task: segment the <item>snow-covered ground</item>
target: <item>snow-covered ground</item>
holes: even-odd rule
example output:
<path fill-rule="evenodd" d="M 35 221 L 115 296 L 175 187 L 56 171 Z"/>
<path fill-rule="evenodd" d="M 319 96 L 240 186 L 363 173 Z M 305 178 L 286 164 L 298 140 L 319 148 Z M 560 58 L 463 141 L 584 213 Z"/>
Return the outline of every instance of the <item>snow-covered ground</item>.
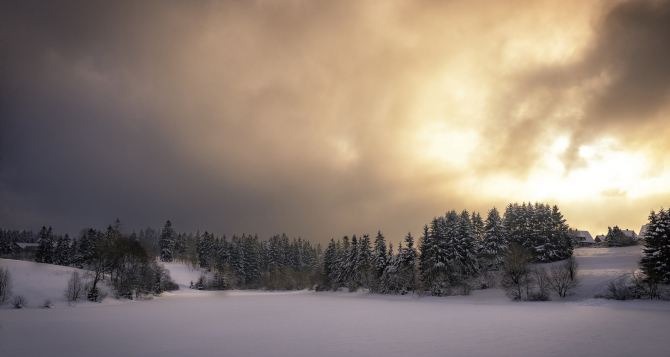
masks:
<path fill-rule="evenodd" d="M 65 296 L 65 291 L 69 280 L 73 271 L 78 271 L 82 279 L 86 278 L 87 271 L 70 267 L 16 260 L 4 259 L 0 259 L 0 267 L 4 267 L 9 269 L 11 280 L 12 295 L 16 296 L 21 295 L 26 299 L 28 308 L 33 307 L 41 307 L 46 300 L 50 300 L 55 306 L 59 306 L 68 305 Z M 109 289 L 103 283 L 99 286 L 104 292 L 108 293 Z M 107 298 L 104 302 L 105 304 L 116 303 L 113 299 Z M 78 304 L 87 304 L 83 301 Z M 0 307 L 0 309 L 5 308 L 9 306 Z"/>
<path fill-rule="evenodd" d="M 667 329 L 670 324 L 670 303 L 657 301 L 632 301 L 622 302 L 592 299 L 587 294 L 606 284 L 605 280 L 634 270 L 639 258 L 639 247 L 611 249 L 581 249 L 576 252 L 581 270 L 582 285 L 572 301 L 534 302 L 515 303 L 508 300 L 500 290 L 475 291 L 472 296 L 442 298 L 407 296 L 384 296 L 359 293 L 318 293 L 305 291 L 278 293 L 250 291 L 206 292 L 187 289 L 148 301 L 129 301 L 117 304 L 91 304 L 72 307 L 61 305 L 51 309 L 0 309 L 0 356 L 86 355 L 105 356 L 131 355 L 138 356 L 485 356 L 670 356 L 670 345 L 667 341 Z M 168 267 L 181 286 L 198 277 L 199 272 L 174 264 Z"/>

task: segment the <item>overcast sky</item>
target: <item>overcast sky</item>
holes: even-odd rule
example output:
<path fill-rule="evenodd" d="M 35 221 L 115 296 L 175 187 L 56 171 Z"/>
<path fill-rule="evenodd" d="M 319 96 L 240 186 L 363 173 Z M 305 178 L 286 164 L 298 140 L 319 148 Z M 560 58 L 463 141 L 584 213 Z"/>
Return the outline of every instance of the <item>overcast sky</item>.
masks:
<path fill-rule="evenodd" d="M 169 217 L 178 231 L 207 230 L 222 233 L 254 232 L 265 236 L 276 231 L 317 240 L 383 230 L 393 241 L 409 230 L 418 235 L 424 223 L 449 209 L 486 211 L 494 205 L 502 209 L 510 201 L 541 201 L 559 204 L 571 226 L 600 233 L 615 224 L 638 231 L 650 211 L 670 203 L 670 1 L 227 1 L 2 1 L 0 15 L 0 227 L 34 229 L 46 223 L 59 232 L 76 232 L 84 226 L 102 227 L 118 217 L 128 230 L 160 225 Z"/>

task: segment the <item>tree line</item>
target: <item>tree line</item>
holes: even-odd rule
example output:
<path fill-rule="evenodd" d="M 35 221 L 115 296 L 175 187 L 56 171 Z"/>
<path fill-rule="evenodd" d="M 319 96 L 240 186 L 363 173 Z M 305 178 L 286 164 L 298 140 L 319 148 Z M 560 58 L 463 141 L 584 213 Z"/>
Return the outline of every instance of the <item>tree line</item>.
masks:
<path fill-rule="evenodd" d="M 83 230 L 77 239 L 54 235 L 51 228 L 42 227 L 35 240 L 39 243 L 34 259 L 39 262 L 76 266 L 93 272 L 90 299 L 95 299 L 97 283 L 100 279 L 110 280 L 118 295 L 123 297 L 162 291 L 169 285 L 165 270 L 156 264 L 156 257 L 163 262 L 181 261 L 203 269 L 204 273 L 192 286 L 199 289 L 261 288 L 270 289 L 292 289 L 315 288 L 320 290 L 355 289 L 361 288 L 380 293 L 401 294 L 417 291 L 434 295 L 468 293 L 470 289 L 488 286 L 487 277 L 491 272 L 500 271 L 510 247 L 519 246 L 528 254 L 528 262 L 550 262 L 570 257 L 573 249 L 566 222 L 558 207 L 539 203 L 515 203 L 507 206 L 502 216 L 494 207 L 483 220 L 479 213 L 449 211 L 445 215 L 436 217 L 426 224 L 418 241 L 409 232 L 395 249 L 379 230 L 373 241 L 368 234 L 331 240 L 323 251 L 320 245 L 298 238 L 291 239 L 284 234 L 262 239 L 255 235 L 218 236 L 208 232 L 177 233 L 169 220 L 159 232 L 151 228 L 128 234 L 122 233 L 118 221 L 103 231 L 92 229 Z"/>

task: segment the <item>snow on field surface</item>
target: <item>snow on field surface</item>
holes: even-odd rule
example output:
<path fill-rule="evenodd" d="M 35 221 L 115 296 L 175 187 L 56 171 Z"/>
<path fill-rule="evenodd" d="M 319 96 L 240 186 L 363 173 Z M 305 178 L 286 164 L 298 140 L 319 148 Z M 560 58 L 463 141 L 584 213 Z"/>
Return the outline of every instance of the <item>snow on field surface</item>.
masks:
<path fill-rule="evenodd" d="M 89 305 L 85 308 L 62 306 L 51 309 L 0 310 L 0 356 L 90 355 L 101 356 L 336 356 L 664 356 L 670 355 L 667 331 L 670 321 L 670 303 L 657 301 L 637 301 L 619 302 L 578 297 L 599 287 L 600 282 L 635 269 L 639 255 L 639 247 L 611 249 L 581 249 L 576 252 L 582 271 L 580 275 L 584 282 L 573 301 L 515 303 L 508 300 L 500 290 L 475 291 L 472 296 L 447 297 L 383 296 L 360 293 L 270 292 L 248 291 L 207 292 L 191 290 L 187 293 L 168 294 L 155 300 L 106 305 Z M 173 273 L 181 285 L 190 282 L 190 274 L 198 275 L 196 271 L 185 270 Z M 179 270 L 180 266 L 167 266 Z"/>

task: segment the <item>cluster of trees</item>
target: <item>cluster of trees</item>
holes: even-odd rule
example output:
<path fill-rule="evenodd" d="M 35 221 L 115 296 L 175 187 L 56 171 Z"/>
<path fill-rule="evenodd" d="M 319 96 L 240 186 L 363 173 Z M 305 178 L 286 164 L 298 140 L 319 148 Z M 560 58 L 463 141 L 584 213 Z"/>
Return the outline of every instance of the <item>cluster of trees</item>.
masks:
<path fill-rule="evenodd" d="M 159 255 L 161 261 L 168 262 L 175 260 L 186 262 L 203 269 L 207 272 L 193 286 L 199 289 L 263 288 L 284 290 L 310 288 L 319 282 L 321 267 L 321 252 L 320 247 L 302 239 L 289 239 L 285 234 L 273 236 L 266 240 L 262 240 L 255 236 L 244 234 L 240 236 L 234 235 L 229 239 L 225 236 L 217 236 L 208 232 L 192 234 L 177 234 L 172 227 L 172 223 L 167 221 L 158 238 Z"/>
<path fill-rule="evenodd" d="M 618 247 L 636 245 L 637 241 L 631 236 L 625 234 L 617 225 L 613 227 L 608 227 L 608 232 L 605 238 L 605 241 L 608 246 L 614 247 Z"/>
<path fill-rule="evenodd" d="M 513 204 L 508 206 L 505 213 L 503 223 L 505 235 L 510 242 L 516 243 L 528 250 L 532 255 L 534 260 L 540 262 L 549 262 L 566 259 L 572 255 L 573 242 L 569 234 L 569 228 L 558 207 L 539 203 L 521 205 Z"/>
<path fill-rule="evenodd" d="M 517 243 L 513 243 L 509 248 L 503 260 L 502 269 L 503 274 L 502 279 L 502 284 L 505 289 L 508 296 L 514 300 L 539 301 L 545 301 L 550 300 L 551 292 L 555 292 L 558 296 L 562 298 L 566 297 L 571 290 L 577 286 L 577 264 L 575 259 L 571 256 L 567 260 L 553 265 L 548 268 L 539 265 L 531 266 L 531 262 L 533 257 L 530 251 Z"/>
<path fill-rule="evenodd" d="M 409 232 L 404 240 L 405 247 L 401 243 L 395 255 L 392 244 L 387 245 L 384 235 L 379 231 L 376 236 L 373 247 L 369 235 L 364 235 L 359 239 L 355 234 L 350 239 L 346 236 L 339 240 L 331 240 L 324 252 L 322 282 L 319 288 L 336 290 L 344 286 L 352 291 L 361 288 L 367 288 L 374 292 L 385 293 L 404 293 L 416 290 L 417 262 L 418 253 L 414 245 L 414 238 Z"/>
<path fill-rule="evenodd" d="M 441 217 L 436 217 L 424 228 L 418 251 L 415 247 L 414 239 L 409 233 L 394 254 L 392 245 L 387 246 L 383 235 L 379 231 L 372 247 L 368 236 L 331 240 L 324 254 L 323 288 L 332 289 L 346 287 L 352 290 L 362 287 L 381 293 L 404 293 L 417 290 L 435 295 L 448 295 L 455 292 L 468 293 L 476 279 L 491 272 L 501 269 L 510 244 L 518 246 L 528 257 L 524 265 L 534 262 L 548 262 L 565 259 L 572 255 L 573 245 L 568 233 L 568 227 L 558 208 L 542 204 L 524 204 L 509 204 L 502 218 L 496 208 L 490 210 L 485 221 L 476 213 L 450 211 Z"/>
<path fill-rule="evenodd" d="M 166 290 L 172 290 L 177 288 L 170 278 L 167 270 L 157 264 L 153 256 L 149 255 L 135 234 L 127 235 L 123 234 L 120 229 L 120 223 L 117 219 L 114 225 L 110 225 L 105 231 L 90 229 L 83 230 L 78 239 L 72 240 L 68 235 L 60 236 L 55 236 L 51 228 L 43 227 L 37 235 L 38 248 L 35 254 L 35 261 L 45 263 L 76 267 L 86 269 L 91 272 L 90 282 L 86 283 L 86 298 L 91 301 L 100 301 L 102 297 L 99 283 L 104 280 L 108 282 L 117 297 L 134 298 L 150 294 L 158 294 Z"/>

